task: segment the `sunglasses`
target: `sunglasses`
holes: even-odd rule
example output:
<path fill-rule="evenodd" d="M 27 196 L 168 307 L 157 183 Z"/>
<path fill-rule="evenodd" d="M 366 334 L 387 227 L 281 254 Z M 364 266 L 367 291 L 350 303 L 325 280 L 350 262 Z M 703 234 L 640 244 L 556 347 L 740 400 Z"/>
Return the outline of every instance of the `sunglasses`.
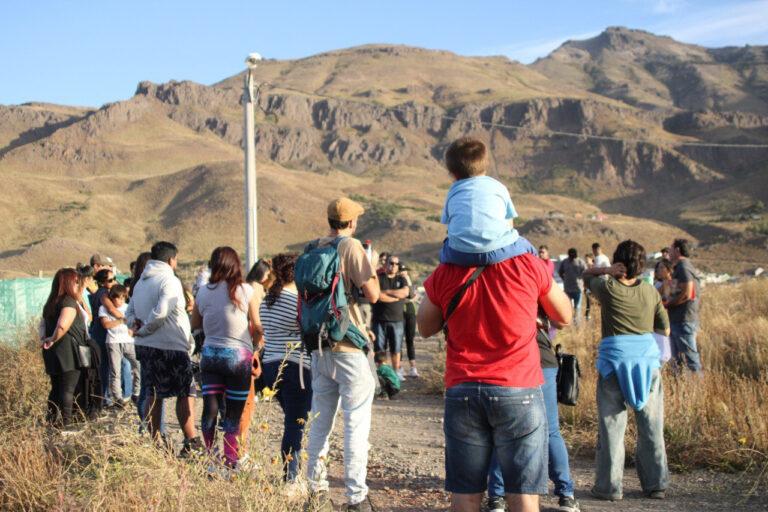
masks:
<path fill-rule="evenodd" d="M 399 262 L 388 262 L 388 265 L 392 266 L 396 266 L 399 265 Z"/>

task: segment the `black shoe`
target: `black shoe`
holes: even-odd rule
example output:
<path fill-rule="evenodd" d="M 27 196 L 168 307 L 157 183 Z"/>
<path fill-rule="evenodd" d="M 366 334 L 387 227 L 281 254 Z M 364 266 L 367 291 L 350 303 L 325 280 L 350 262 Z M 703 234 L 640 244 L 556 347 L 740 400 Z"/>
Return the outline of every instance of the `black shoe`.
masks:
<path fill-rule="evenodd" d="M 344 509 L 345 511 L 364 512 L 374 512 L 368 496 L 361 502 L 353 505 L 351 504 L 347 504 Z"/>
<path fill-rule="evenodd" d="M 205 447 L 199 437 L 195 437 L 193 438 L 184 440 L 183 446 L 179 454 L 179 458 L 189 458 L 195 456 L 200 456 L 204 455 L 205 451 Z"/>
<path fill-rule="evenodd" d="M 573 496 L 560 496 L 558 503 L 558 511 L 569 512 L 579 512 L 580 510 L 579 504 Z"/>
<path fill-rule="evenodd" d="M 652 499 L 661 500 L 665 499 L 666 495 L 665 490 L 653 490 L 655 491 L 651 491 L 646 494 L 648 498 Z"/>
<path fill-rule="evenodd" d="M 495 496 L 493 497 L 489 497 L 487 503 L 487 512 L 502 512 L 506 511 L 506 502 L 504 497 Z"/>

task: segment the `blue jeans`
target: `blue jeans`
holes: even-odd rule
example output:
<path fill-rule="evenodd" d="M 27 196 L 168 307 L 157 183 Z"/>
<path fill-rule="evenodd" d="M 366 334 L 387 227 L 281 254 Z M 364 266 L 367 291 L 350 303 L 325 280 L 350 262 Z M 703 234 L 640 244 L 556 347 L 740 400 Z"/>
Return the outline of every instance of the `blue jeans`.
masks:
<path fill-rule="evenodd" d="M 566 446 L 560 433 L 556 382 L 558 371 L 557 367 L 542 369 L 546 383 L 542 387 L 547 416 L 549 445 L 548 454 L 549 464 L 548 468 L 550 480 L 554 483 L 554 494 L 560 496 L 574 496 L 574 482 L 570 476 L 568 454 Z M 488 497 L 503 497 L 505 493 L 501 471 L 494 452 L 488 474 Z"/>
<path fill-rule="evenodd" d="M 495 264 L 526 253 L 530 253 L 538 256 L 538 253 L 534 246 L 524 237 L 519 237 L 515 242 L 507 246 L 498 249 L 480 253 L 467 253 L 456 250 L 450 247 L 446 238 L 440 253 L 440 262 L 472 267 Z"/>
<path fill-rule="evenodd" d="M 276 398 L 284 412 L 284 429 L 281 446 L 281 451 L 284 463 L 285 477 L 287 481 L 297 478 L 302 438 L 304 431 L 304 423 L 300 423 L 299 420 L 308 420 L 308 416 L 312 402 L 311 373 L 309 369 L 303 368 L 303 375 L 306 389 L 301 389 L 299 375 L 299 365 L 292 362 L 286 362 L 281 373 L 280 368 L 282 361 L 263 363 L 263 382 L 272 389 L 278 380 L 278 374 L 280 372 L 277 388 Z M 287 454 L 292 456 L 285 465 Z"/>
<path fill-rule="evenodd" d="M 375 335 L 374 348 L 374 352 L 385 352 L 388 347 L 391 354 L 400 354 L 402 350 L 402 346 L 404 334 L 404 322 L 373 322 L 372 329 Z"/>
<path fill-rule="evenodd" d="M 575 325 L 579 322 L 579 317 L 581 306 L 583 292 L 579 291 L 574 292 L 565 292 L 568 297 L 571 301 L 573 308 L 573 319 Z"/>
<path fill-rule="evenodd" d="M 671 362 L 674 368 L 679 369 L 682 365 L 686 365 L 689 370 L 696 374 L 701 374 L 702 367 L 696 344 L 696 336 L 698 328 L 698 322 L 684 322 L 680 323 L 670 323 L 670 332 Z"/>
<path fill-rule="evenodd" d="M 467 382 L 446 389 L 444 421 L 446 478 L 445 487 L 449 492 L 463 494 L 476 494 L 486 491 L 488 471 L 493 453 L 497 456 L 504 483 L 504 491 L 508 494 L 547 494 L 547 437 L 546 414 L 543 396 L 540 388 L 513 388 L 474 382 Z"/>

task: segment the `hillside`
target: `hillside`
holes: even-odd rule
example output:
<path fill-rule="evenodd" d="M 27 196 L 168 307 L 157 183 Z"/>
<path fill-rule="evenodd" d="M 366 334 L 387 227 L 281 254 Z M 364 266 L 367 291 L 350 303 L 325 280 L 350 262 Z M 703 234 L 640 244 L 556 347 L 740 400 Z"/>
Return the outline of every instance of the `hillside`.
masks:
<path fill-rule="evenodd" d="M 768 202 L 766 148 L 705 147 L 696 144 L 768 144 L 768 122 L 757 77 L 748 88 L 725 79 L 705 89 L 727 99 L 707 111 L 688 109 L 651 79 L 633 82 L 632 90 L 645 91 L 641 103 L 583 81 L 584 60 L 624 76 L 619 61 L 642 60 L 637 46 L 645 45 L 657 59 L 662 54 L 693 62 L 714 51 L 627 29 L 610 29 L 592 41 L 570 42 L 528 68 L 502 57 L 462 57 L 449 52 L 389 45 L 369 45 L 288 61 L 265 60 L 255 71 L 261 85 L 255 139 L 258 165 L 260 252 L 267 254 L 295 248 L 326 230 L 322 205 L 340 194 L 352 195 L 368 205 L 360 235 L 374 240 L 378 248 L 397 251 L 410 261 L 434 262 L 445 230 L 437 221 L 450 182 L 441 161 L 449 142 L 467 134 L 487 140 L 493 153 L 491 174 L 509 186 L 521 217 L 519 227 L 537 243 L 547 243 L 557 252 L 597 240 L 609 245 L 630 236 L 656 250 L 676 236 L 688 236 L 707 245 L 715 258 L 733 242 L 748 248 L 740 258 L 768 262 L 760 224 L 744 208 Z M 0 224 L 0 275 L 32 274 L 76 261 L 97 250 L 113 256 L 121 267 L 158 237 L 177 240 L 187 260 L 203 261 L 217 244 L 227 243 L 243 249 L 242 73 L 210 86 L 190 82 L 140 83 L 133 98 L 94 109 L 36 104 L 0 107 L 0 172 L 6 193 L 0 199 L 0 215 L 14 221 Z M 551 210 L 562 210 L 564 217 L 548 217 Z"/>
<path fill-rule="evenodd" d="M 611 27 L 596 37 L 582 41 L 568 41 L 548 56 L 533 63 L 531 68 L 560 83 L 605 96 L 646 109 L 709 109 L 717 111 L 743 111 L 764 114 L 768 113 L 768 48 L 761 46 L 710 48 L 687 44 L 639 30 L 633 30 L 622 27 Z"/>

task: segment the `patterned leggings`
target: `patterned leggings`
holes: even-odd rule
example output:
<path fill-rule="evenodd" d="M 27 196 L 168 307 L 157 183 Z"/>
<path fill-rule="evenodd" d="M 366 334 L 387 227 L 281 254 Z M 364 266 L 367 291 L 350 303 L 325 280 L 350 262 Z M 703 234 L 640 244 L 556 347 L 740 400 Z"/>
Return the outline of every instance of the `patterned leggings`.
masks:
<path fill-rule="evenodd" d="M 201 426 L 206 447 L 210 451 L 215 443 L 216 430 L 220 407 L 225 406 L 224 418 L 222 425 L 224 432 L 224 455 L 227 464 L 234 465 L 238 458 L 237 438 L 240 420 L 245 402 L 249 393 L 251 378 L 252 352 L 243 348 L 224 348 L 204 346 L 202 350 L 201 366 L 202 376 L 203 408 Z"/>

